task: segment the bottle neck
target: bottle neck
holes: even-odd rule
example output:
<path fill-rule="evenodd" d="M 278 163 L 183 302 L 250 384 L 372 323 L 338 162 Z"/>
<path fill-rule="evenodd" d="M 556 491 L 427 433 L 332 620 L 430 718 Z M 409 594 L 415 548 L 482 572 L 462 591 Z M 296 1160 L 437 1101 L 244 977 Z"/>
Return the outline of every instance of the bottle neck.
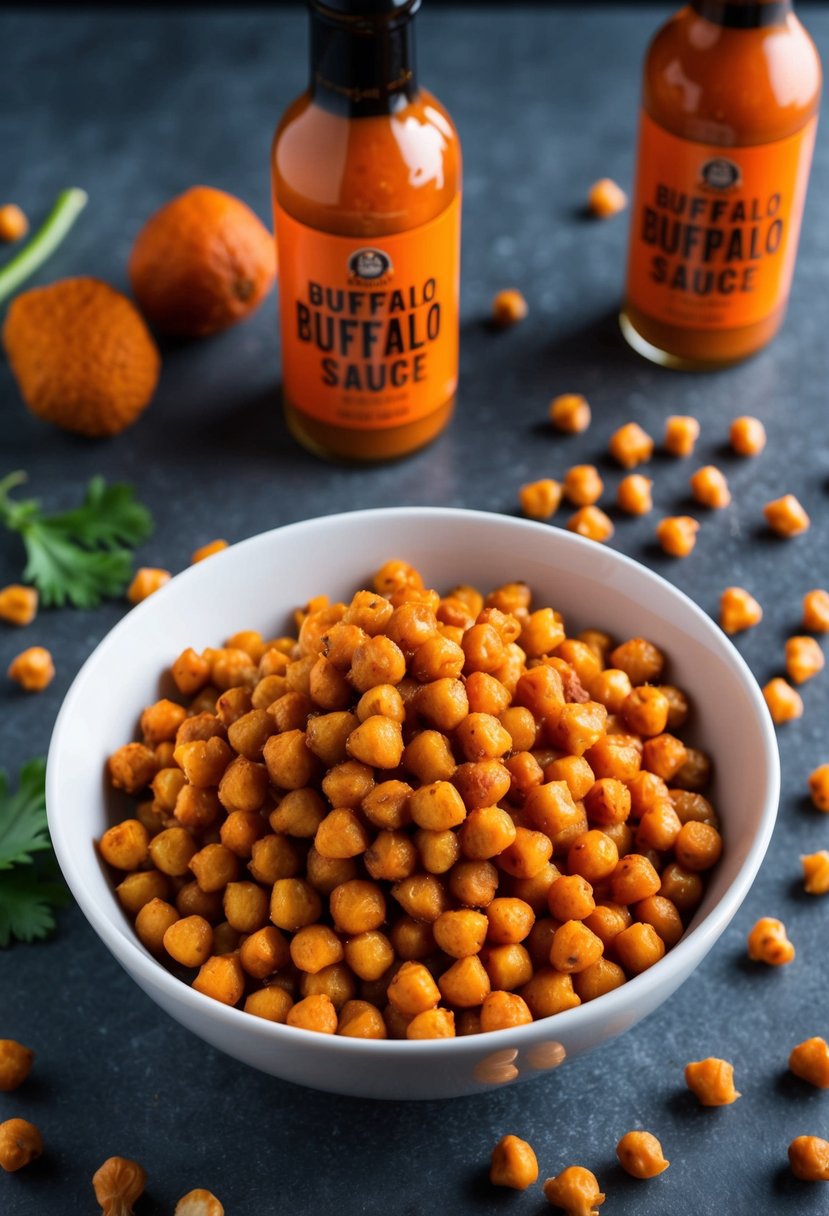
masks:
<path fill-rule="evenodd" d="M 412 100 L 417 93 L 413 22 L 414 4 L 410 10 L 387 20 L 342 19 L 311 6 L 311 69 L 310 92 L 317 104 L 330 111 L 353 118 L 392 113 Z"/>
<path fill-rule="evenodd" d="M 792 0 L 692 0 L 691 6 L 700 16 L 713 23 L 724 27 L 748 30 L 784 24 L 787 18 L 793 11 Z"/>

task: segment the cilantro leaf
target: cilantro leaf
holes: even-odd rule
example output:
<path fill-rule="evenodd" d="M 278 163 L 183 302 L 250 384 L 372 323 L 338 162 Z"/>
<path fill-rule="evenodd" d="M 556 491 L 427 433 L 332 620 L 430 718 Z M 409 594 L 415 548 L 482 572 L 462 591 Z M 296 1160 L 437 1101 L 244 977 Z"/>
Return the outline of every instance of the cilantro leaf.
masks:
<path fill-rule="evenodd" d="M 102 477 L 96 475 L 89 483 L 84 501 L 79 508 L 49 517 L 45 521 L 50 528 L 91 548 L 98 546 L 111 550 L 120 546 L 136 547 L 152 533 L 152 519 L 148 510 L 135 499 L 133 488 L 125 483 L 115 483 L 108 486 Z"/>
<path fill-rule="evenodd" d="M 37 586 L 43 606 L 62 606 L 68 602 L 78 608 L 95 608 L 105 598 L 116 598 L 122 594 L 129 581 L 132 570 L 132 560 L 129 550 L 122 548 L 88 550 L 80 547 L 56 531 L 38 522 L 25 525 L 21 533 L 28 559 L 22 577 Z"/>
<path fill-rule="evenodd" d="M 48 835 L 44 785 L 46 764 L 44 760 L 39 758 L 30 761 L 22 767 L 20 774 L 17 793 L 9 796 L 7 778 L 4 771 L 0 769 L 0 871 L 10 870 L 15 865 L 31 863 L 33 853 L 48 850 L 52 847 Z"/>
<path fill-rule="evenodd" d="M 36 867 L 23 867 L 12 872 L 0 874 L 0 948 L 6 948 L 13 939 L 28 943 L 45 938 L 55 926 L 53 908 L 68 901 L 68 893 L 62 885 L 41 876 Z"/>

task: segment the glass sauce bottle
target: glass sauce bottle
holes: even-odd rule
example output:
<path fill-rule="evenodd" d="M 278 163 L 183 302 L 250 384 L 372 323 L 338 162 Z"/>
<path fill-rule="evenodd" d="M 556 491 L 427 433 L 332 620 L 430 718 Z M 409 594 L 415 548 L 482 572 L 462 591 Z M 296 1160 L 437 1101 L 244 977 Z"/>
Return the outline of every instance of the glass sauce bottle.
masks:
<path fill-rule="evenodd" d="M 434 97 L 418 87 L 415 74 L 412 18 L 421 0 L 311 0 L 311 80 L 309 89 L 288 108 L 277 129 L 272 149 L 272 182 L 278 251 L 284 410 L 291 433 L 316 454 L 345 459 L 378 460 L 405 455 L 432 440 L 447 425 L 454 407 L 458 360 L 461 160 L 459 140 L 449 116 Z"/>
<path fill-rule="evenodd" d="M 636 188 L 632 213 L 626 293 L 620 320 L 624 335 L 634 348 L 656 362 L 673 367 L 702 370 L 727 365 L 755 353 L 770 341 L 783 321 L 793 270 L 816 128 L 822 70 L 813 42 L 794 14 L 790 0 L 693 0 L 656 33 L 645 62 Z"/>

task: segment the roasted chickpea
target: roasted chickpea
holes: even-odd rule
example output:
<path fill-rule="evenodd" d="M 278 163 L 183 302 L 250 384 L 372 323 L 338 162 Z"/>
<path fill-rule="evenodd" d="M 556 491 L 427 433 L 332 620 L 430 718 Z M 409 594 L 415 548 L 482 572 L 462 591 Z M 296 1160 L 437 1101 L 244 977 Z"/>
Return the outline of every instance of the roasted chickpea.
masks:
<path fill-rule="evenodd" d="M 818 1088 L 823 1089 L 829 1088 L 829 1045 L 824 1038 L 816 1036 L 806 1040 L 792 1049 L 789 1058 L 789 1068 L 797 1076 Z"/>
<path fill-rule="evenodd" d="M 637 516 L 647 514 L 653 507 L 652 489 L 653 481 L 643 475 L 633 473 L 622 479 L 617 490 L 617 504 L 619 508 L 628 514 Z"/>
<path fill-rule="evenodd" d="M 801 695 L 782 678 L 776 676 L 761 689 L 774 724 L 780 724 L 803 717 L 804 707 Z"/>
<path fill-rule="evenodd" d="M 698 521 L 691 516 L 669 516 L 661 520 L 657 526 L 656 531 L 657 540 L 665 553 L 672 557 L 683 558 L 689 555 L 695 546 L 700 525 Z"/>
<path fill-rule="evenodd" d="M 597 1179 L 591 1171 L 581 1166 L 575 1165 L 566 1168 L 555 1177 L 547 1179 L 543 1185 L 544 1195 L 551 1206 L 562 1209 L 570 1216 L 597 1216 L 597 1210 L 607 1197 L 600 1191 Z"/>
<path fill-rule="evenodd" d="M 684 416 L 677 415 L 666 418 L 664 441 L 664 447 L 670 454 L 679 457 L 686 457 L 692 454 L 700 432 L 700 425 L 697 419 L 691 416 Z"/>
<path fill-rule="evenodd" d="M 734 419 L 730 425 L 729 434 L 730 442 L 733 449 L 739 456 L 754 456 L 759 454 L 765 447 L 767 440 L 765 428 L 760 420 L 751 416 L 742 416 Z"/>
<path fill-rule="evenodd" d="M 829 1181 L 829 1142 L 819 1137 L 805 1135 L 796 1137 L 789 1146 L 788 1155 L 792 1173 L 803 1181 Z"/>
<path fill-rule="evenodd" d="M 725 476 L 719 469 L 712 465 L 700 467 L 692 476 L 690 480 L 690 486 L 693 497 L 701 504 L 709 508 L 718 509 L 728 506 L 731 501 L 731 494 Z"/>
<path fill-rule="evenodd" d="M 493 1185 L 507 1187 L 517 1190 L 525 1190 L 537 1181 L 539 1171 L 536 1156 L 529 1143 L 513 1135 L 505 1135 L 492 1150 L 489 1178 Z"/>
<path fill-rule="evenodd" d="M 615 1150 L 620 1163 L 627 1173 L 636 1178 L 645 1179 L 656 1177 L 667 1169 L 670 1163 L 665 1159 L 660 1142 L 653 1134 L 645 1131 L 629 1131 L 619 1141 Z"/>
<path fill-rule="evenodd" d="M 784 924 L 776 918 L 764 917 L 758 920 L 752 928 L 748 936 L 748 954 L 750 959 L 775 966 L 789 964 L 795 958 L 795 949 L 787 936 Z"/>
<path fill-rule="evenodd" d="M 591 421 L 591 408 L 583 395 L 575 393 L 564 393 L 553 398 L 549 406 L 549 416 L 552 423 L 557 429 L 566 433 L 580 433 L 588 429 Z"/>
<path fill-rule="evenodd" d="M 770 529 L 783 538 L 790 538 L 803 533 L 810 527 L 810 518 L 798 499 L 792 494 L 787 494 L 782 497 L 769 503 L 764 507 L 763 512 Z"/>
<path fill-rule="evenodd" d="M 803 596 L 803 628 L 815 632 L 829 632 L 829 592 L 823 589 L 812 589 Z"/>
<path fill-rule="evenodd" d="M 595 466 L 591 465 L 575 465 L 566 471 L 563 486 L 563 492 L 566 498 L 575 506 L 587 506 L 596 503 L 602 495 L 604 488 L 604 484 Z"/>
<path fill-rule="evenodd" d="M 725 1060 L 711 1057 L 687 1065 L 684 1072 L 686 1083 L 703 1106 L 719 1106 L 731 1104 L 741 1096 L 734 1086 L 733 1079 L 733 1066 Z"/>
<path fill-rule="evenodd" d="M 756 599 L 746 590 L 740 587 L 728 587 L 722 594 L 720 602 L 720 622 L 724 632 L 731 635 L 753 627 L 761 621 L 763 614 L 762 608 Z"/>
<path fill-rule="evenodd" d="M 594 505 L 588 505 L 580 508 L 569 518 L 566 525 L 567 529 L 576 533 L 581 536 L 599 543 L 603 543 L 613 537 L 615 530 L 614 526 L 608 515 L 598 507 Z"/>
<path fill-rule="evenodd" d="M 824 655 L 815 638 L 805 637 L 790 637 L 785 644 L 785 659 L 787 675 L 797 684 L 803 683 L 823 670 L 825 663 Z"/>
<path fill-rule="evenodd" d="M 550 477 L 521 485 L 518 495 L 521 512 L 530 519 L 545 520 L 551 518 L 558 508 L 562 495 L 562 484 Z"/>

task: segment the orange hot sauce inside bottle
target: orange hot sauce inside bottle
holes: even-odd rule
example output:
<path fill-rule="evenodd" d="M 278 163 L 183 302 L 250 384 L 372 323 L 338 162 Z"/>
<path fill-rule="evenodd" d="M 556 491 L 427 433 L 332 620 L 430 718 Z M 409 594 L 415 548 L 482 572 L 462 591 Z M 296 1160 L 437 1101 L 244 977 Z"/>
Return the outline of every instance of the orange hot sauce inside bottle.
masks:
<path fill-rule="evenodd" d="M 458 365 L 461 160 L 459 140 L 448 114 L 434 97 L 418 87 L 415 75 L 412 20 L 421 0 L 311 0 L 311 84 L 288 109 L 277 128 L 272 151 L 272 182 L 278 252 L 284 410 L 291 433 L 314 452 L 328 457 L 374 461 L 402 456 L 428 443 L 447 425 L 454 407 Z"/>
<path fill-rule="evenodd" d="M 790 0 L 692 0 L 657 32 L 645 61 L 636 186 L 632 213 L 626 293 L 620 320 L 624 336 L 637 351 L 663 365 L 694 370 L 716 369 L 754 354 L 770 341 L 783 321 L 791 283 L 815 135 L 822 71 L 813 42 L 794 14 Z"/>

